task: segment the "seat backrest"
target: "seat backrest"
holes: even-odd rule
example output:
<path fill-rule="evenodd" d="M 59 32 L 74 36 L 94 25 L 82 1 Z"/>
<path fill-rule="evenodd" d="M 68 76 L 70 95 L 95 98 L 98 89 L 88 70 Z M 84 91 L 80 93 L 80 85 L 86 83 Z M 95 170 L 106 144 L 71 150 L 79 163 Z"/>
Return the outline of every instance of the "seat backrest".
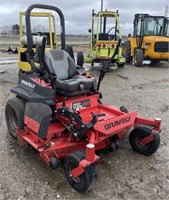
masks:
<path fill-rule="evenodd" d="M 63 50 L 53 49 L 54 50 L 50 50 L 46 52 L 45 53 L 45 61 L 46 65 L 51 73 L 55 73 L 57 77 L 57 79 L 62 80 L 70 79 L 72 77 L 77 74 L 77 72 L 76 65 L 74 61 L 67 52 Z"/>

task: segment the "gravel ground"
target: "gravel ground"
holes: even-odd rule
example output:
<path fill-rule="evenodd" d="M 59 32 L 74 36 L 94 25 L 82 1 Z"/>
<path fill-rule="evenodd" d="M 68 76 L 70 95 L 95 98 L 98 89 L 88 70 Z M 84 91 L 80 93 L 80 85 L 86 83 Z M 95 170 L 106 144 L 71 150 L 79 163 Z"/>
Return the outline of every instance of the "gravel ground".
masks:
<path fill-rule="evenodd" d="M 0 71 L 7 69 L 5 73 L 0 74 L 0 134 L 1 132 L 0 143 L 1 148 L 0 155 L 0 199 L 16 199 L 20 200 L 29 199 L 33 199 L 37 200 L 42 199 L 108 199 L 118 200 L 120 199 L 127 200 L 144 199 L 152 200 L 169 199 L 169 122 L 169 67 L 167 62 L 154 65 L 146 65 L 140 68 L 128 65 L 123 68 L 112 70 L 106 75 L 101 87 L 103 95 L 103 102 L 108 105 L 120 106 L 124 105 L 129 111 L 137 110 L 140 116 L 151 117 L 160 117 L 162 121 L 161 144 L 158 150 L 153 156 L 147 157 L 134 153 L 129 144 L 127 135 L 122 139 L 120 148 L 116 151 L 112 153 L 104 153 L 104 162 L 99 165 L 99 180 L 93 189 L 88 193 L 84 194 L 80 194 L 73 190 L 68 184 L 64 175 L 62 167 L 54 171 L 47 167 L 31 149 L 27 149 L 20 147 L 12 137 L 8 133 L 4 116 L 4 111 L 6 100 L 13 96 L 10 92 L 10 88 L 17 82 L 17 64 L 4 65 L 0 65 Z M 97 79 L 99 72 L 98 67 L 94 67 L 91 72 Z"/>

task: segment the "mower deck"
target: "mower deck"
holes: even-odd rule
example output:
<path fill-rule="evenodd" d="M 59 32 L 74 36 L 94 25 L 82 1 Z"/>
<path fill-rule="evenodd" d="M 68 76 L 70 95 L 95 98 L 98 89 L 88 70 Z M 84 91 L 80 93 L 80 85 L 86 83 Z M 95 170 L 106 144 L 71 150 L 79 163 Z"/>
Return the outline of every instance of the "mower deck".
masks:
<path fill-rule="evenodd" d="M 62 116 L 57 116 L 58 120 L 50 123 L 47 132 L 47 137 L 45 140 L 38 137 L 37 135 L 40 124 L 34 120 L 26 116 L 25 117 L 25 123 L 27 126 L 22 130 L 18 128 L 18 140 L 21 145 L 29 144 L 36 149 L 40 153 L 40 157 L 50 166 L 50 157 L 53 156 L 59 159 L 66 157 L 70 153 L 80 149 L 86 150 L 86 144 L 95 144 L 95 150 L 108 149 L 113 137 L 115 141 L 116 140 L 120 140 L 123 135 L 128 132 L 131 128 L 136 126 L 140 124 L 148 125 L 152 125 L 158 129 L 159 132 L 160 121 L 153 120 L 141 118 L 137 118 L 137 112 L 132 112 L 126 113 L 115 107 L 105 106 L 98 102 L 98 95 L 92 95 L 90 96 L 75 97 L 63 101 L 63 98 L 60 99 L 56 105 L 56 109 L 60 109 L 64 101 L 64 105 L 70 109 L 74 108 L 75 112 L 79 114 L 80 117 L 85 124 L 89 123 L 92 119 L 91 113 L 94 113 L 96 115 L 100 115 L 96 123 L 91 130 L 88 130 L 86 135 L 82 140 L 78 141 L 74 138 L 66 128 L 65 124 L 70 122 L 68 119 Z"/>

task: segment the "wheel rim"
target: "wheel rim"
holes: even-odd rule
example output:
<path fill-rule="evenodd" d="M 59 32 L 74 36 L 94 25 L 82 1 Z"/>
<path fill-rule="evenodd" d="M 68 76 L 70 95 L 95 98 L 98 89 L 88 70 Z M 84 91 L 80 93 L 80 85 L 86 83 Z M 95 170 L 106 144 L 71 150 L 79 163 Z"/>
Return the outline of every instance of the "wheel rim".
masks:
<path fill-rule="evenodd" d="M 16 131 L 16 128 L 18 125 L 17 117 L 14 109 L 12 107 L 9 112 L 9 120 L 12 131 Z"/>

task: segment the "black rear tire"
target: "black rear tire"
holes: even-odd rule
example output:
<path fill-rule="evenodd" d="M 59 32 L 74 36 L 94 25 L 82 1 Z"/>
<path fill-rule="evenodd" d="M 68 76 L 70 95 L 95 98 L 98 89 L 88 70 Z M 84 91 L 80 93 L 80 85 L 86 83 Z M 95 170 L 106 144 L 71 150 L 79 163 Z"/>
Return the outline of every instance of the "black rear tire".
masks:
<path fill-rule="evenodd" d="M 136 49 L 135 52 L 134 58 L 134 62 L 135 66 L 140 67 L 142 66 L 144 58 L 143 50 L 141 49 Z"/>
<path fill-rule="evenodd" d="M 143 139 L 151 134 L 151 129 L 148 128 L 143 126 L 143 127 L 141 126 L 136 128 L 130 133 L 129 140 L 130 144 L 133 150 L 138 153 L 143 155 L 148 156 L 154 154 L 157 150 L 159 146 L 160 142 L 160 138 L 159 134 L 155 135 L 155 136 L 152 142 L 149 143 L 145 145 L 142 145 L 140 142 L 141 139 Z"/>
<path fill-rule="evenodd" d="M 82 69 L 84 62 L 84 56 L 83 52 L 78 52 L 77 55 L 77 65 L 81 67 Z"/>
<path fill-rule="evenodd" d="M 25 125 L 24 124 L 24 117 L 25 105 L 25 101 L 22 99 L 20 99 L 16 97 L 15 98 L 9 99 L 6 104 L 5 110 L 5 114 L 7 126 L 10 134 L 15 138 L 17 137 L 17 135 L 16 128 L 19 127 L 21 129 L 23 129 Z"/>
<path fill-rule="evenodd" d="M 69 184 L 77 191 L 80 193 L 82 193 L 90 190 L 95 183 L 98 177 L 98 172 L 96 164 L 94 164 L 86 168 L 84 173 L 78 177 L 74 178 L 73 179 L 70 175 L 71 170 L 72 170 L 78 166 L 80 161 L 84 159 L 86 156 L 85 151 L 81 150 L 82 151 L 77 151 L 73 153 L 72 153 L 65 158 L 64 163 L 64 167 L 65 175 Z"/>
<path fill-rule="evenodd" d="M 131 45 L 130 40 L 128 40 L 124 42 L 122 49 L 122 56 L 126 59 L 126 63 L 130 63 L 132 61 L 131 50 Z"/>

